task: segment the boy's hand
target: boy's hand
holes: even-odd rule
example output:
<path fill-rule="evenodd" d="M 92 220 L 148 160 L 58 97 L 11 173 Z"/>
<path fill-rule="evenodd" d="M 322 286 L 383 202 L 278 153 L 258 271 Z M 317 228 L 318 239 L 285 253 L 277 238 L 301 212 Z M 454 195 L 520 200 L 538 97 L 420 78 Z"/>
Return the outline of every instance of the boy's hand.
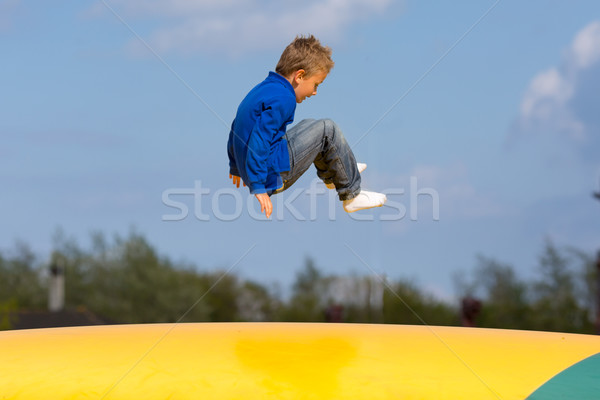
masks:
<path fill-rule="evenodd" d="M 234 186 L 235 184 L 238 189 L 240 186 L 241 179 L 239 176 L 235 176 L 231 174 L 229 174 L 229 178 L 232 179 Z M 247 185 L 243 182 L 242 182 L 244 187 Z"/>
<path fill-rule="evenodd" d="M 267 218 L 270 218 L 271 213 L 273 208 L 272 203 L 268 194 L 264 193 L 259 193 L 261 194 L 255 194 L 255 196 L 258 200 L 261 206 L 261 212 L 263 212 L 264 211 Z"/>
<path fill-rule="evenodd" d="M 271 217 L 273 207 L 269 196 L 265 192 L 260 194 L 256 194 L 255 196 L 258 200 L 261 206 L 261 212 L 265 212 L 266 217 L 269 218 Z M 236 175 L 229 174 L 229 178 L 232 179 L 233 184 L 238 188 L 240 187 L 240 181 L 245 188 L 246 185 L 239 176 L 234 176 Z"/>

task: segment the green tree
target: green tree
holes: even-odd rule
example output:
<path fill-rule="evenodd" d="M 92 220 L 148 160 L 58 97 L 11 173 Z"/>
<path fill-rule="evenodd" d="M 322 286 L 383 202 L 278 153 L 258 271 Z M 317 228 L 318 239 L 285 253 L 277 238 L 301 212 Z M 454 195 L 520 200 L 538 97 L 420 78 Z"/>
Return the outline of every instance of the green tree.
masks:
<path fill-rule="evenodd" d="M 425 294 L 413 283 L 405 280 L 401 280 L 388 283 L 384 295 L 384 319 L 385 323 L 421 325 L 458 325 L 458 313 L 455 307 L 437 299 L 433 295 Z"/>
<path fill-rule="evenodd" d="M 587 313 L 587 321 L 585 331 L 587 333 L 597 333 L 595 327 L 599 286 L 597 260 L 593 255 L 578 249 L 570 248 L 568 252 L 574 264 L 581 266 L 575 270 L 575 291 L 580 305 Z"/>
<path fill-rule="evenodd" d="M 282 302 L 264 286 L 258 283 L 250 281 L 246 281 L 241 284 L 237 292 L 237 301 L 238 317 L 243 321 L 274 321 L 278 319 L 282 308 Z"/>
<path fill-rule="evenodd" d="M 345 322 L 361 323 L 384 323 L 384 312 L 385 278 L 377 276 L 365 276 L 352 275 L 345 277 L 337 277 L 338 287 L 343 287 L 343 293 L 337 295 L 343 299 L 344 309 L 344 318 Z"/>
<path fill-rule="evenodd" d="M 210 311 L 206 302 L 196 302 L 208 290 L 211 278 L 203 276 L 190 267 L 175 267 L 169 259 L 160 257 L 144 237 L 136 233 L 132 233 L 126 238 L 115 237 L 113 243 L 109 243 L 103 235 L 97 234 L 93 235 L 93 248 L 89 251 L 82 250 L 74 241 L 63 241 L 55 252 L 55 257 L 61 260 L 66 270 L 66 305 L 72 308 L 84 306 L 104 317 L 116 322 L 132 323 L 155 322 L 174 322 L 185 316 L 185 320 L 210 320 Z"/>
<path fill-rule="evenodd" d="M 573 250 L 561 250 L 548 241 L 539 260 L 538 277 L 528 282 L 518 278 L 513 267 L 489 258 L 480 256 L 474 272 L 474 279 L 470 282 L 462 282 L 461 296 L 472 295 L 481 298 L 483 306 L 477 321 L 479 326 L 484 327 L 587 333 L 593 333 L 592 315 L 595 286 L 595 275 L 590 257 L 581 251 Z"/>
<path fill-rule="evenodd" d="M 0 330 L 8 330 L 12 329 L 13 325 L 16 321 L 15 314 L 18 310 L 17 302 L 15 299 L 13 299 L 0 302 Z"/>
<path fill-rule="evenodd" d="M 47 292 L 44 287 L 42 273 L 35 255 L 28 245 L 22 242 L 17 242 L 13 253 L 5 257 L 0 253 L 0 302 L 7 304 L 16 304 L 17 307 L 27 309 L 36 309 L 45 308 L 47 301 Z"/>
<path fill-rule="evenodd" d="M 511 329 L 531 329 L 533 326 L 531 322 L 531 311 L 527 297 L 528 286 L 525 282 L 518 278 L 512 266 L 501 263 L 493 259 L 479 256 L 477 269 L 475 273 L 477 285 L 483 293 L 483 306 L 478 321 L 480 326 Z"/>
<path fill-rule="evenodd" d="M 532 289 L 534 297 L 532 306 L 533 310 L 531 317 L 534 323 L 534 329 L 551 331 L 574 332 L 592 332 L 592 325 L 589 319 L 590 313 L 585 307 L 584 299 L 577 293 L 577 274 L 574 270 L 573 260 L 556 248 L 551 241 L 546 241 L 544 252 L 540 258 L 539 265 L 540 278 L 533 282 Z"/>
<path fill-rule="evenodd" d="M 327 292 L 328 280 L 321 273 L 315 265 L 313 259 L 307 259 L 304 268 L 296 274 L 296 279 L 293 285 L 291 298 L 286 308 L 282 312 L 281 317 L 284 321 L 325 322 L 325 310 L 322 295 Z"/>

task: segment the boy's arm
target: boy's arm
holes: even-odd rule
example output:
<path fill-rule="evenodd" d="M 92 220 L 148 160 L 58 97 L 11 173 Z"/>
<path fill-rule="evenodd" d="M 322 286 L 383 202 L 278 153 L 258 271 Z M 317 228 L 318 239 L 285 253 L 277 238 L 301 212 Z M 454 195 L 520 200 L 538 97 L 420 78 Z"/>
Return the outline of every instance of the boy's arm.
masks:
<path fill-rule="evenodd" d="M 273 206 L 272 208 L 272 203 L 268 194 L 266 193 L 261 193 L 259 194 L 255 194 L 255 196 L 259 202 L 261 206 L 261 213 L 265 212 L 266 217 L 269 219 L 272 212 Z M 239 176 L 235 176 L 230 173 L 229 178 L 232 179 L 234 185 L 239 189 L 241 180 Z M 242 181 L 244 187 L 247 185 Z"/>
<path fill-rule="evenodd" d="M 230 175 L 236 176 L 238 177 L 240 176 L 238 168 L 236 163 L 234 154 L 233 149 L 233 141 L 235 133 L 234 130 L 235 118 L 231 125 L 230 132 L 227 147 L 228 156 L 229 160 Z"/>
<path fill-rule="evenodd" d="M 255 196 L 258 200 L 261 206 L 261 213 L 264 212 L 267 218 L 270 218 L 273 208 L 271 200 L 268 194 L 266 193 L 259 193 L 261 194 L 256 194 Z"/>
<path fill-rule="evenodd" d="M 295 108 L 295 98 L 287 97 L 272 99 L 269 103 L 264 105 L 263 111 L 257 120 L 250 136 L 248 143 L 248 150 L 246 164 L 246 171 L 248 176 L 250 189 L 252 194 L 266 193 L 265 185 L 267 176 L 271 146 L 274 137 L 293 115 Z"/>
<path fill-rule="evenodd" d="M 240 182 L 242 183 L 245 188 L 246 186 L 246 184 L 241 180 L 240 176 L 236 176 L 236 175 L 229 174 L 229 178 L 232 179 L 233 184 L 238 188 L 240 187 Z"/>

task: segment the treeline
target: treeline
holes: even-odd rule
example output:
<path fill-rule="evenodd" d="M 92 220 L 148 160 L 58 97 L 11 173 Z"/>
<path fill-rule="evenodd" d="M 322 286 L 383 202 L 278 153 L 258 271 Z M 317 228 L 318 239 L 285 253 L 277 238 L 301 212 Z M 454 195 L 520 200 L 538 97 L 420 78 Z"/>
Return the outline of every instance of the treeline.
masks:
<path fill-rule="evenodd" d="M 599 285 L 597 260 L 592 256 L 574 248 L 560 249 L 548 240 L 538 261 L 535 275 L 529 280 L 525 280 L 517 274 L 513 266 L 485 257 L 478 257 L 477 266 L 469 276 L 457 276 L 456 280 L 459 293 L 468 298 L 480 299 L 482 307 L 477 316 L 477 325 L 485 327 L 566 332 L 581 333 L 597 333 L 595 327 Z"/>
<path fill-rule="evenodd" d="M 10 329 L 10 315 L 19 310 L 38 310 L 47 308 L 49 265 L 59 266 L 64 272 L 66 280 L 65 305 L 68 309 L 84 308 L 109 321 L 116 323 L 266 321 L 332 322 L 461 325 L 461 301 L 452 303 L 435 298 L 408 280 L 392 280 L 379 277 L 354 275 L 343 276 L 324 274 L 309 258 L 298 272 L 290 291 L 284 297 L 278 288 L 242 278 L 222 270 L 203 271 L 195 265 L 174 262 L 163 256 L 140 234 L 133 233 L 128 236 L 108 239 L 103 234 L 93 234 L 90 248 L 84 248 L 72 240 L 59 239 L 49 260 L 40 260 L 28 246 L 19 243 L 13 249 L 0 253 L 0 329 Z M 596 268 L 591 256 L 572 250 L 560 250 L 548 242 L 541 258 L 538 273 L 531 281 L 523 281 L 511 266 L 481 256 L 473 270 L 456 277 L 458 298 L 467 297 L 479 305 L 471 317 L 477 326 L 489 327 L 593 333 Z"/>

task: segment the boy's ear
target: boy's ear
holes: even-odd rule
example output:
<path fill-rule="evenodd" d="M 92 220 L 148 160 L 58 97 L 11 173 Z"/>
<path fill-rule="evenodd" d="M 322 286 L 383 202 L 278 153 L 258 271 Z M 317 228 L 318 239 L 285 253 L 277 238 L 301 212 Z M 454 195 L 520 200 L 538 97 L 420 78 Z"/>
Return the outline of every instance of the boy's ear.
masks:
<path fill-rule="evenodd" d="M 294 88 L 298 85 L 299 85 L 301 80 L 306 77 L 306 73 L 304 69 L 300 69 L 290 74 L 287 78 Z"/>
<path fill-rule="evenodd" d="M 304 69 L 300 69 L 295 72 L 294 79 L 295 80 L 303 79 L 306 75 L 306 73 Z"/>

